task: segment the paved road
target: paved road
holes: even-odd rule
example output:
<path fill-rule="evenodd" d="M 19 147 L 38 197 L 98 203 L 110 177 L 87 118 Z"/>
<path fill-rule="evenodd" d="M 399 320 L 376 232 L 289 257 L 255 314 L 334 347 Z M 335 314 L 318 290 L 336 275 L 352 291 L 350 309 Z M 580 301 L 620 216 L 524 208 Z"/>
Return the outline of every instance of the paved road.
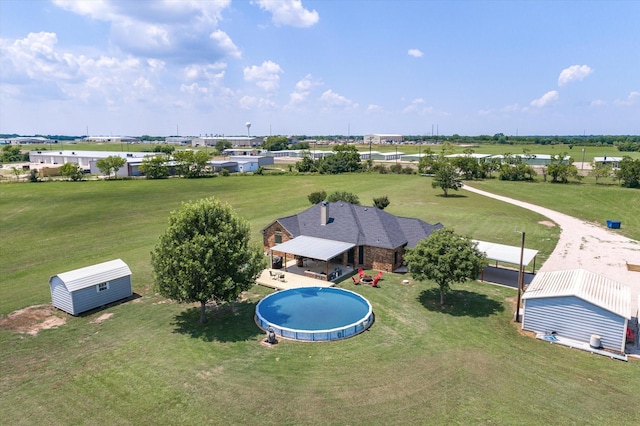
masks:
<path fill-rule="evenodd" d="M 640 242 L 624 237 L 605 227 L 584 221 L 550 209 L 525 202 L 494 194 L 465 185 L 462 188 L 468 191 L 522 207 L 546 216 L 561 228 L 561 234 L 557 245 L 552 253 L 538 271 L 552 271 L 582 268 L 627 285 L 631 287 L 632 297 L 632 307 L 637 307 L 640 290 L 640 272 L 627 271 L 627 263 L 636 265 L 640 265 Z M 637 311 L 632 308 L 634 315 Z"/>

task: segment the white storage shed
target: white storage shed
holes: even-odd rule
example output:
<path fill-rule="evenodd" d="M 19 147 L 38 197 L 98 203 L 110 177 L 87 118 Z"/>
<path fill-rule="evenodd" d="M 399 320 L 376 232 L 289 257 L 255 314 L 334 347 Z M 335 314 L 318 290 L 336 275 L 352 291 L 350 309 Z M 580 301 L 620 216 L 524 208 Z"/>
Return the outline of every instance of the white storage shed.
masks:
<path fill-rule="evenodd" d="M 49 281 L 53 306 L 74 316 L 80 313 L 132 296 L 131 272 L 127 264 L 120 259 L 106 262 L 58 274 L 51 277 Z"/>
<path fill-rule="evenodd" d="M 623 352 L 625 348 L 626 329 L 631 318 L 631 293 L 630 288 L 618 282 L 583 269 L 561 271 L 539 272 L 523 294 L 524 311 L 522 328 L 537 333 L 552 334 L 582 342 L 591 342 L 592 336 L 598 335 L 602 348 Z"/>

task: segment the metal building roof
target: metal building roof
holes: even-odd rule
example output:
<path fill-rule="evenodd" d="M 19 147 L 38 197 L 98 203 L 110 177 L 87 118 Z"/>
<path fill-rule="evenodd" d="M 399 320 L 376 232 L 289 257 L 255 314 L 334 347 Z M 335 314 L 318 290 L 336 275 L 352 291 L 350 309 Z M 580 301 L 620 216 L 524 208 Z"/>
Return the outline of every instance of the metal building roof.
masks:
<path fill-rule="evenodd" d="M 62 273 L 56 275 L 51 277 L 50 282 L 56 276 L 63 281 L 69 292 L 75 291 L 132 274 L 127 264 L 120 259 L 110 261 Z"/>
<path fill-rule="evenodd" d="M 512 246 L 477 240 L 472 240 L 477 243 L 477 247 L 479 251 L 484 252 L 487 258 L 492 260 L 519 265 L 522 248 L 517 246 Z M 529 249 L 525 248 L 523 255 L 523 265 L 526 266 L 535 258 L 538 252 L 537 250 Z"/>
<path fill-rule="evenodd" d="M 327 261 L 348 250 L 355 246 L 355 244 L 307 236 L 300 236 L 271 248 L 272 250 L 295 255 L 321 260 Z"/>
<path fill-rule="evenodd" d="M 546 272 L 539 272 L 532 281 L 523 296 L 523 300 L 538 298 L 561 297 L 574 296 L 614 313 L 629 319 L 631 318 L 631 292 L 629 287 L 618 282 L 583 269 Z"/>

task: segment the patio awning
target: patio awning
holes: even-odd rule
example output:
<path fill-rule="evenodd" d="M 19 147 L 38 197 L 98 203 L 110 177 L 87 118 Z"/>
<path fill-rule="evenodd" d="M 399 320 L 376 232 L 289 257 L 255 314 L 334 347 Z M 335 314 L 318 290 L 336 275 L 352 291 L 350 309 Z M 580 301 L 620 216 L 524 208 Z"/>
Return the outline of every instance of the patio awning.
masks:
<path fill-rule="evenodd" d="M 473 240 L 477 245 L 478 250 L 485 253 L 486 257 L 491 260 L 519 265 L 520 263 L 521 247 L 504 245 L 485 241 Z M 525 248 L 523 256 L 523 265 L 526 266 L 535 258 L 538 252 L 537 250 L 529 249 Z"/>
<path fill-rule="evenodd" d="M 355 244 L 325 239 L 307 236 L 300 236 L 278 245 L 272 247 L 271 250 L 318 260 L 327 261 L 337 256 L 354 247 Z"/>

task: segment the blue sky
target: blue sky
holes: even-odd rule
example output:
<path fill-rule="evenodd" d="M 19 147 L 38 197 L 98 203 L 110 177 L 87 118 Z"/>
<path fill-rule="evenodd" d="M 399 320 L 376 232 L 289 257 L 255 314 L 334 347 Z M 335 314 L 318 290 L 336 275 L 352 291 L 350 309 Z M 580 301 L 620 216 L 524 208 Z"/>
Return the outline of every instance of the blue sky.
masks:
<path fill-rule="evenodd" d="M 505 133 L 512 135 L 640 134 L 640 1 L 501 1 L 251 0 L 239 1 L 169 0 L 159 1 L 125 0 L 0 0 L 0 133 L 53 134 L 96 135 L 244 135 L 246 122 L 251 122 L 251 135 L 358 135 L 378 133 L 465 135 Z"/>

